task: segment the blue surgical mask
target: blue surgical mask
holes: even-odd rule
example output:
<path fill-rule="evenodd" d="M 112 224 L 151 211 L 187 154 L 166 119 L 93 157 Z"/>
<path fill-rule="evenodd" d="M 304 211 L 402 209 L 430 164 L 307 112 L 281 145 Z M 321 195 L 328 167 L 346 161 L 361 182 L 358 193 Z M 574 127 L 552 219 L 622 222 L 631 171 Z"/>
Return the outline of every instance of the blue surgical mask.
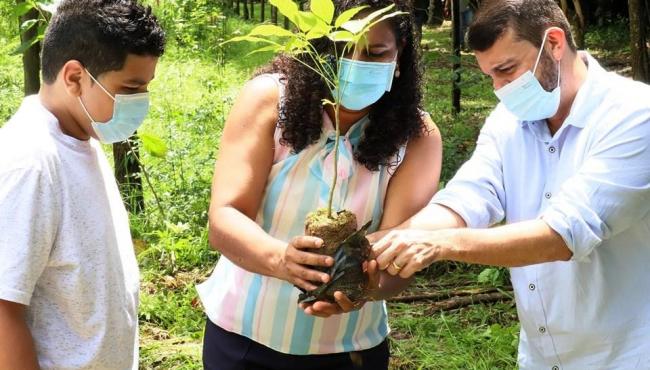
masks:
<path fill-rule="evenodd" d="M 552 91 L 546 91 L 541 85 L 535 76 L 536 71 L 544 48 L 544 44 L 549 30 L 547 30 L 544 35 L 543 40 L 533 71 L 528 71 L 510 83 L 495 91 L 495 93 L 500 100 L 511 113 L 523 121 L 532 121 L 545 119 L 554 116 L 559 108 L 561 95 L 560 80 L 560 62 L 558 62 L 558 74 L 557 87 Z"/>
<path fill-rule="evenodd" d="M 394 72 L 396 67 L 396 58 L 391 62 L 368 62 L 355 60 L 346 58 L 342 58 L 340 64 L 339 82 L 341 105 L 350 110 L 361 110 L 375 103 L 382 97 L 384 93 L 391 90 Z M 333 94 L 336 99 L 337 94 L 336 89 Z"/>
<path fill-rule="evenodd" d="M 141 93 L 129 95 L 116 94 L 114 97 L 86 70 L 86 71 L 93 81 L 98 84 L 101 89 L 114 100 L 113 116 L 109 121 L 104 123 L 95 121 L 91 116 L 79 96 L 78 98 L 85 113 L 91 121 L 92 127 L 100 141 L 107 144 L 124 141 L 130 137 L 140 126 L 148 113 L 149 105 L 149 93 Z"/>

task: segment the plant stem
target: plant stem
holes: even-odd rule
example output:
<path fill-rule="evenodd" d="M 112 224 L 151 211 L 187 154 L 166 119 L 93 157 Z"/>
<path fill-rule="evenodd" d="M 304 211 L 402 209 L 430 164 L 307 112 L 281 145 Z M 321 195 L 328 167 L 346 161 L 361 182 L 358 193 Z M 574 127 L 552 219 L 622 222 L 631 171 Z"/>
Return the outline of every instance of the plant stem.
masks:
<path fill-rule="evenodd" d="M 335 107 L 335 134 L 334 157 L 334 171 L 332 183 L 330 189 L 329 197 L 328 202 L 328 218 L 332 218 L 332 206 L 334 193 L 337 182 L 338 176 L 338 158 L 339 154 L 338 150 L 339 144 L 340 134 L 339 115 L 340 99 L 337 99 L 337 103 Z M 341 95 L 337 91 L 337 95 Z"/>
<path fill-rule="evenodd" d="M 338 153 L 340 134 L 340 122 L 339 113 L 341 102 L 340 79 L 338 78 L 341 72 L 340 60 L 336 61 L 338 65 L 335 81 L 336 91 L 336 96 L 334 97 L 335 103 L 334 109 L 335 111 L 335 134 L 334 157 L 334 172 L 329 194 L 328 201 L 327 215 L 331 220 L 332 216 L 332 206 L 334 194 L 338 178 Z M 335 56 L 339 57 L 336 48 L 336 43 L 334 43 Z"/>

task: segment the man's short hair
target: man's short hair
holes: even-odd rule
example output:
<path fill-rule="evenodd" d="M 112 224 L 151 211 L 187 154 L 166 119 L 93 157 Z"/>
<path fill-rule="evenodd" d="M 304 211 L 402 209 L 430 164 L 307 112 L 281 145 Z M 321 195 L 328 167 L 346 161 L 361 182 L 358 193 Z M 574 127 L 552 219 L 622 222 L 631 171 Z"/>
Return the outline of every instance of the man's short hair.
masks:
<path fill-rule="evenodd" d="M 165 35 L 150 7 L 144 7 L 135 0 L 62 0 L 47 29 L 43 43 L 42 58 L 42 73 L 44 82 L 48 84 L 53 83 L 64 64 L 71 60 L 77 60 L 96 77 L 107 71 L 113 71 L 122 69 L 128 54 L 158 57 L 164 53 Z"/>
<path fill-rule="evenodd" d="M 576 51 L 576 47 L 567 18 L 554 0 L 483 0 L 467 33 L 467 43 L 472 50 L 484 51 L 492 47 L 497 40 L 509 29 L 513 29 L 516 39 L 525 40 L 537 46 L 542 44 L 544 32 L 548 27 L 559 27 L 565 32 L 567 42 L 571 50 Z"/>

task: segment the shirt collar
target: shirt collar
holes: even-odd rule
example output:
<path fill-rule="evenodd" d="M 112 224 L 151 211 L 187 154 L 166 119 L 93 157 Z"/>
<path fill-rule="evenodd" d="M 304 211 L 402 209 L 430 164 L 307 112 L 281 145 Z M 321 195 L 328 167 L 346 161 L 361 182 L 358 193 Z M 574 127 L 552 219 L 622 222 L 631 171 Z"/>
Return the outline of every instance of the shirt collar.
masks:
<path fill-rule="evenodd" d="M 580 128 L 584 128 L 587 122 L 587 116 L 593 111 L 592 102 L 600 100 L 594 98 L 594 94 L 599 94 L 602 89 L 600 85 L 602 81 L 602 77 L 606 72 L 602 67 L 590 54 L 585 51 L 579 51 L 578 55 L 585 63 L 587 67 L 587 74 L 585 80 L 577 93 L 571 108 L 570 112 L 563 125 L 571 125 Z"/>
<path fill-rule="evenodd" d="M 585 63 L 587 67 L 587 74 L 575 97 L 569 114 L 565 120 L 562 127 L 570 125 L 579 128 L 584 128 L 587 122 L 586 116 L 592 111 L 590 104 L 593 94 L 599 92 L 598 83 L 606 71 L 587 51 L 578 51 L 578 55 Z M 544 121 L 545 120 L 533 121 L 526 121 L 518 120 L 522 126 L 529 123 Z"/>

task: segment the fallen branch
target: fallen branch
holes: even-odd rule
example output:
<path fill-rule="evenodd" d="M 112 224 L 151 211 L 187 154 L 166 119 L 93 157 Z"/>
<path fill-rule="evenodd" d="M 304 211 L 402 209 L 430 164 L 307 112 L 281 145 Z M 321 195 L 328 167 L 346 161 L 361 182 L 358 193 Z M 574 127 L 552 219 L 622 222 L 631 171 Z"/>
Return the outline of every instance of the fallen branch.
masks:
<path fill-rule="evenodd" d="M 421 294 L 404 296 L 399 296 L 388 299 L 388 302 L 400 302 L 407 303 L 419 301 L 428 300 L 439 301 L 444 299 L 448 299 L 456 297 L 462 297 L 497 292 L 501 291 L 497 288 L 478 288 L 474 289 L 456 290 L 450 291 L 429 293 L 425 294 Z"/>
<path fill-rule="evenodd" d="M 427 309 L 427 313 L 431 313 L 437 311 L 446 311 L 460 308 L 476 304 L 492 303 L 504 301 L 511 301 L 513 296 L 500 292 L 494 292 L 492 293 L 485 293 L 466 296 L 453 297 L 447 300 L 432 303 L 430 307 Z"/>

